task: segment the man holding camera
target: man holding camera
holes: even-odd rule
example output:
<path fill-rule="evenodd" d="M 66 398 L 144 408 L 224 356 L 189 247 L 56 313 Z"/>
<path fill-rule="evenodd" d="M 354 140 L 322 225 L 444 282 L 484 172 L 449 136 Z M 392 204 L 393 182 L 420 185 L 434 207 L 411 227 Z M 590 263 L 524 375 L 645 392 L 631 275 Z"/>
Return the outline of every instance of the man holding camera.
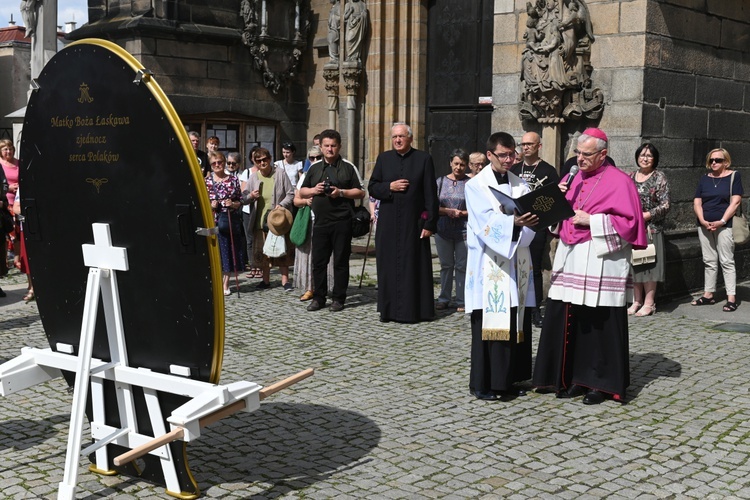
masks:
<path fill-rule="evenodd" d="M 349 277 L 349 260 L 351 252 L 352 220 L 355 199 L 362 199 L 365 195 L 362 181 L 355 166 L 340 156 L 341 136 L 337 131 L 328 129 L 321 133 L 321 149 L 323 153 L 323 160 L 312 164 L 304 179 L 300 188 L 300 196 L 305 197 L 313 196 L 312 211 L 315 215 L 312 242 L 313 286 L 313 298 L 306 310 L 315 312 L 325 306 L 327 287 L 327 265 L 333 253 L 334 283 L 330 310 L 336 312 L 344 308 Z"/>

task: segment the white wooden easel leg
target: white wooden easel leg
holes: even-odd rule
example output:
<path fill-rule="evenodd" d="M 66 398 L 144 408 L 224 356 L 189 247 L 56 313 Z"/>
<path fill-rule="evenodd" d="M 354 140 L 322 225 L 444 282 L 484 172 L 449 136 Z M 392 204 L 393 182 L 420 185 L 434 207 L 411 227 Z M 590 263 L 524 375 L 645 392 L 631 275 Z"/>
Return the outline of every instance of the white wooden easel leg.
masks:
<path fill-rule="evenodd" d="M 90 372 L 101 280 L 101 272 L 109 272 L 96 268 L 90 268 L 88 276 L 78 357 L 78 364 L 74 389 L 74 398 L 71 413 L 64 477 L 58 488 L 58 500 L 71 500 L 75 498 L 76 487 L 81 448 L 83 422 L 90 378 Z"/>
<path fill-rule="evenodd" d="M 159 402 L 157 390 L 145 388 L 143 390 L 154 435 L 156 437 L 164 435 L 167 431 L 164 419 Z M 167 491 L 175 494 L 179 494 L 181 490 L 170 446 L 167 444 L 164 446 L 166 454 L 166 458 L 161 458 L 160 461 L 165 481 Z"/>
<path fill-rule="evenodd" d="M 102 302 L 106 325 L 111 362 L 123 366 L 128 366 L 128 360 L 116 273 L 111 271 L 107 276 L 102 276 L 101 289 Z M 121 428 L 128 429 L 132 433 L 137 433 L 138 429 L 131 385 L 116 381 L 115 384 L 116 390 L 117 406 Z M 106 412 L 104 400 L 104 380 L 92 381 L 92 394 L 93 420 L 104 425 L 106 421 Z M 109 460 L 106 445 L 96 451 L 96 468 L 103 473 L 109 470 Z M 97 399 L 94 394 L 102 396 Z"/>

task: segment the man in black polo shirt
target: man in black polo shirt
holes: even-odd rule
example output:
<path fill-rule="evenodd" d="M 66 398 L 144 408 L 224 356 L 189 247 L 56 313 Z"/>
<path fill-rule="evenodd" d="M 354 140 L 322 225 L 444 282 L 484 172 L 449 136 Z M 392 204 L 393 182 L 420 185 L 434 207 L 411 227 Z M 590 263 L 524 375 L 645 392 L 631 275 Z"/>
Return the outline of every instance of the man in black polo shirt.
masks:
<path fill-rule="evenodd" d="M 512 166 L 511 172 L 525 180 L 532 191 L 549 183 L 559 183 L 558 173 L 554 167 L 540 158 L 539 153 L 541 146 L 540 136 L 534 132 L 527 132 L 521 138 L 522 156 L 522 161 Z M 548 232 L 545 228 L 537 232 L 529 248 L 532 260 L 535 294 L 537 306 L 532 313 L 532 321 L 535 327 L 542 327 L 541 307 L 543 300 L 543 286 L 542 263 L 548 237 Z"/>
<path fill-rule="evenodd" d="M 313 311 L 321 309 L 326 304 L 327 280 L 327 265 L 333 253 L 334 283 L 330 310 L 335 312 L 343 310 L 349 278 L 349 258 L 351 253 L 352 219 L 355 199 L 362 199 L 365 195 L 361 179 L 355 166 L 340 156 L 341 136 L 337 131 L 328 129 L 321 133 L 321 148 L 324 159 L 311 165 L 300 188 L 300 196 L 305 197 L 314 196 L 311 209 L 315 216 L 312 240 L 313 289 L 313 298 L 306 310 Z"/>

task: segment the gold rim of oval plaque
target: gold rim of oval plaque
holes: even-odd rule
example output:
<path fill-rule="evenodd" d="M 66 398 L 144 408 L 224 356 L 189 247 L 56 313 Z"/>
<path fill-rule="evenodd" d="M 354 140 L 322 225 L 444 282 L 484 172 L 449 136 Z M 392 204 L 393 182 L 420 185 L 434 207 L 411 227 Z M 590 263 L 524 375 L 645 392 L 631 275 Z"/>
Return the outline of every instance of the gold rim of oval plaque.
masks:
<path fill-rule="evenodd" d="M 146 85 L 160 106 L 175 132 L 189 165 L 198 196 L 199 206 L 203 219 L 204 224 L 209 228 L 214 226 L 213 216 L 207 191 L 197 188 L 205 183 L 191 143 L 179 116 L 166 95 L 154 78 L 150 76 L 143 79 L 141 83 Z M 225 312 L 221 268 L 217 236 L 208 236 L 208 250 L 211 267 L 214 314 L 215 321 L 213 362 L 211 367 L 210 382 L 215 384 L 219 382 L 223 358 Z M 123 48 L 114 43 L 103 39 L 90 38 L 75 41 L 67 45 L 64 50 L 74 46 L 87 45 L 97 46 L 113 52 L 132 68 L 136 74 L 145 68 L 137 59 Z"/>

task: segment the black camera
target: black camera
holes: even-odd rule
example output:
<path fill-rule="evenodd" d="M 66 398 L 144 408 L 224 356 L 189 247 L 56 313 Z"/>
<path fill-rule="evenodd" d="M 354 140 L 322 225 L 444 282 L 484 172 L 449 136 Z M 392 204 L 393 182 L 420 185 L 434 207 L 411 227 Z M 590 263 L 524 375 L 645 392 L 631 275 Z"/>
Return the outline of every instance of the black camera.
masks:
<path fill-rule="evenodd" d="M 330 179 L 325 179 L 324 184 L 324 194 L 328 196 L 332 195 L 333 190 L 333 186 L 331 184 Z"/>

